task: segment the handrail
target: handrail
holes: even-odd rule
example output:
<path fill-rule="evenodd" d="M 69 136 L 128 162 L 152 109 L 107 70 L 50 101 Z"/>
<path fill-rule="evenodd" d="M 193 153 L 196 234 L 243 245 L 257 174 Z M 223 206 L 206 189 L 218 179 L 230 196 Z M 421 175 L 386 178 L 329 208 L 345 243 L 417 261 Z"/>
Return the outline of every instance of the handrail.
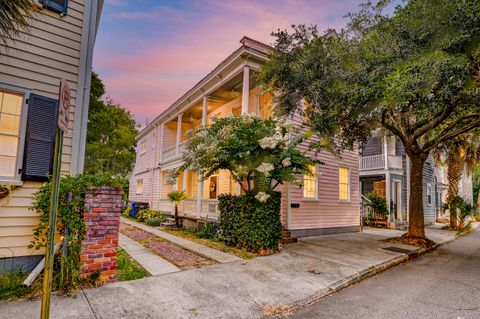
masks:
<path fill-rule="evenodd" d="M 365 196 L 366 195 L 360 194 L 361 198 L 362 199 L 368 202 L 369 203 L 373 202 Z"/>

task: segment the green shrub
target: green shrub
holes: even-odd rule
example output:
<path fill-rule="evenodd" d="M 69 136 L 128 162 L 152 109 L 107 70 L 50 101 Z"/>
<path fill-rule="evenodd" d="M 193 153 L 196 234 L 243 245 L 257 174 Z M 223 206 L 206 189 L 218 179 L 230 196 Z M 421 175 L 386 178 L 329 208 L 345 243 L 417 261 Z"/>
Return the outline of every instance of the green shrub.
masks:
<path fill-rule="evenodd" d="M 122 217 L 126 217 L 127 218 L 131 217 L 132 208 L 131 207 L 127 207 L 122 213 L 122 215 L 121 213 Z"/>
<path fill-rule="evenodd" d="M 223 194 L 218 197 L 220 215 L 219 222 L 219 239 L 223 241 L 228 245 L 246 249 L 250 251 L 257 251 L 261 249 L 277 249 L 282 236 L 282 227 L 280 217 L 280 204 L 281 194 L 277 192 L 273 192 L 270 197 L 263 203 L 256 199 L 252 192 L 247 192 L 247 194 L 238 196 L 227 194 Z"/>
<path fill-rule="evenodd" d="M 144 220 L 145 223 L 150 226 L 157 227 L 159 226 L 166 221 L 166 218 L 158 217 L 151 217 L 153 218 L 148 218 Z"/>
<path fill-rule="evenodd" d="M 197 232 L 196 226 L 192 225 L 193 226 L 189 226 L 185 228 L 186 231 L 193 234 L 196 234 Z"/>
<path fill-rule="evenodd" d="M 477 211 L 475 206 L 471 204 L 461 197 L 457 196 L 453 199 L 450 210 L 451 208 L 450 214 L 452 211 L 456 211 L 456 217 L 458 224 L 458 229 L 463 229 L 470 226 L 471 220 L 466 225 L 465 223 L 468 217 L 473 218 L 477 215 Z"/>
<path fill-rule="evenodd" d="M 382 197 L 373 192 L 371 192 L 366 195 L 366 198 L 371 201 L 367 204 L 372 208 L 373 212 L 386 216 L 389 214 L 386 200 Z"/>
<path fill-rule="evenodd" d="M 196 236 L 200 238 L 215 239 L 219 238 L 218 237 L 218 224 L 216 223 L 209 223 L 207 222 L 206 224 L 200 232 L 196 233 Z"/>
<path fill-rule="evenodd" d="M 159 218 L 164 220 L 162 222 L 166 220 L 167 217 L 166 217 L 165 213 L 164 213 L 160 211 L 148 209 L 144 209 L 146 210 L 141 210 L 136 214 L 135 219 L 139 220 L 140 221 L 144 221 L 148 219 L 155 218 Z"/>
<path fill-rule="evenodd" d="M 23 274 L 19 273 L 0 274 L 0 300 L 8 300 L 23 297 L 28 297 L 33 295 L 37 293 L 39 286 L 39 280 L 37 279 L 31 286 L 27 287 L 23 285 L 23 282 L 27 276 Z"/>

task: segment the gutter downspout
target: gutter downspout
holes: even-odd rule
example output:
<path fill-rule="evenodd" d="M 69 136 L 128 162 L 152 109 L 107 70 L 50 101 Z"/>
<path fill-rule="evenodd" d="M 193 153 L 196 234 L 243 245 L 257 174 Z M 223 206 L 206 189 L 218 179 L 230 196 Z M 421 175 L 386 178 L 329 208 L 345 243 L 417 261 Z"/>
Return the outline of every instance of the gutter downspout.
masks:
<path fill-rule="evenodd" d="M 89 21 L 88 43 L 88 47 L 86 59 L 85 74 L 83 92 L 84 104 L 82 109 L 80 133 L 79 140 L 78 163 L 78 172 L 81 173 L 84 169 L 85 147 L 87 131 L 88 122 L 88 118 L 89 104 L 87 101 L 89 101 L 91 80 L 92 67 L 93 51 L 94 46 L 96 37 L 97 12 L 98 4 L 98 0 L 92 0 L 91 3 Z M 89 4 L 89 1 L 85 2 Z"/>
<path fill-rule="evenodd" d="M 72 156 L 70 173 L 74 175 L 80 173 L 79 168 L 80 157 L 79 155 L 81 128 L 84 124 L 82 119 L 85 97 L 84 91 L 85 85 L 85 76 L 87 63 L 88 51 L 89 25 L 91 18 L 91 1 L 86 1 L 84 9 L 84 18 L 82 27 L 81 46 L 79 64 L 79 72 L 77 76 L 77 97 L 75 105 L 75 120 L 73 124 L 72 140 Z"/>

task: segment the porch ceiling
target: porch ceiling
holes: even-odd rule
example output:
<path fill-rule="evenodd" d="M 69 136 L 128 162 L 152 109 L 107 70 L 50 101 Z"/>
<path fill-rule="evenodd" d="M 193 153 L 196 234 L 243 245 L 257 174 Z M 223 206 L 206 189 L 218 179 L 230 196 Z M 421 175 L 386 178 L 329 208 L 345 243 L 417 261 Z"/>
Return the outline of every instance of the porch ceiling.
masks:
<path fill-rule="evenodd" d="M 212 93 L 208 95 L 208 113 L 236 98 L 241 97 L 242 92 L 243 72 L 237 75 L 223 85 Z M 202 113 L 203 101 L 200 101 L 194 105 L 186 111 L 184 113 L 183 118 L 183 122 L 188 123 L 201 119 Z M 250 90 L 254 88 L 257 84 L 256 79 L 256 71 L 251 70 L 250 74 L 249 85 Z"/>

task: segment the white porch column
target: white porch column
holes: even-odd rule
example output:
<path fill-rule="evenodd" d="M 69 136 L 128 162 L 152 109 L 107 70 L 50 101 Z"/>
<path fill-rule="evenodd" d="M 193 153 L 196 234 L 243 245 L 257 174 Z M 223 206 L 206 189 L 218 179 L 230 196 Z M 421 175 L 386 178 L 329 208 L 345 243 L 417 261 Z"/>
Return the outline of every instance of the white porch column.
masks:
<path fill-rule="evenodd" d="M 205 126 L 207 123 L 207 119 L 208 101 L 208 96 L 205 95 L 203 98 L 202 116 L 202 126 Z"/>
<path fill-rule="evenodd" d="M 178 115 L 177 122 L 177 128 L 176 145 L 176 155 L 179 155 L 179 146 L 181 142 L 182 128 L 182 119 L 183 113 L 179 113 Z"/>
<path fill-rule="evenodd" d="M 243 72 L 242 101 L 242 114 L 248 114 L 249 112 L 249 66 L 244 66 L 243 68 Z"/>
<path fill-rule="evenodd" d="M 196 208 L 197 216 L 201 216 L 202 203 L 203 195 L 203 191 L 204 185 L 203 181 L 199 175 L 197 191 L 197 206 Z"/>
<path fill-rule="evenodd" d="M 183 183 L 182 187 L 183 187 L 182 191 L 186 192 L 187 191 L 188 179 L 188 169 L 185 169 L 183 173 Z"/>
<path fill-rule="evenodd" d="M 384 154 L 385 180 L 385 184 L 386 198 L 387 206 L 388 210 L 390 210 L 391 186 L 390 174 L 388 164 L 388 138 L 385 134 L 384 137 Z"/>
<path fill-rule="evenodd" d="M 161 125 L 160 132 L 161 130 L 161 139 L 159 141 L 160 163 L 164 162 L 163 161 L 163 154 L 164 146 L 163 148 L 164 142 L 165 130 L 165 126 L 163 122 Z"/>

